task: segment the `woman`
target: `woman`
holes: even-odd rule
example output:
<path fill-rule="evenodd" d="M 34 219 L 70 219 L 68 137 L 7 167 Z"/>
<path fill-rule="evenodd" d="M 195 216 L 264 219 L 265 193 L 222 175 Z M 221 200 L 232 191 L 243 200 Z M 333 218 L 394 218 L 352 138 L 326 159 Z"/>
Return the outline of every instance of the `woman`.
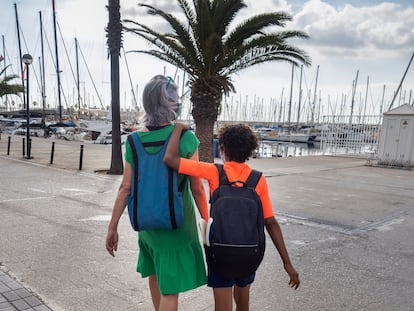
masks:
<path fill-rule="evenodd" d="M 206 284 L 206 275 L 203 254 L 199 241 L 193 203 L 195 201 L 201 216 L 206 220 L 208 219 L 208 208 L 204 188 L 200 179 L 196 177 L 188 177 L 183 190 L 184 214 L 184 222 L 177 230 L 152 230 L 140 231 L 138 236 L 139 252 L 137 270 L 144 277 L 149 277 L 149 285 L 153 304 L 156 311 L 178 310 L 178 294 L 200 286 Z M 137 132 L 142 143 L 164 140 L 170 135 L 174 127 L 172 122 L 176 117 L 179 107 L 178 88 L 172 79 L 159 75 L 152 78 L 147 84 L 143 92 L 143 104 L 145 112 L 144 121 L 145 127 Z M 125 164 L 124 175 L 115 201 L 106 241 L 106 248 L 113 257 L 118 245 L 118 237 L 117 228 L 119 220 L 126 206 L 126 199 L 130 195 L 133 168 L 133 158 L 130 144 L 126 141 Z M 186 131 L 181 138 L 179 149 L 182 157 L 198 160 L 198 149 L 199 141 L 192 132 Z M 153 153 L 158 152 L 161 147 L 147 147 L 146 152 Z"/>

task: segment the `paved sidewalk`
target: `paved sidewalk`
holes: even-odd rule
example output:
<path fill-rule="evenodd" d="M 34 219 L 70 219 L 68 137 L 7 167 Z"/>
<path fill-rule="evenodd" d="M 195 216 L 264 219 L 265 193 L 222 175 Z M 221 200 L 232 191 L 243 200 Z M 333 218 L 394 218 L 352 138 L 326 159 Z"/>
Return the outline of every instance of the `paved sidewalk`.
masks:
<path fill-rule="evenodd" d="M 104 171 L 110 168 L 111 154 L 111 145 L 101 145 L 90 142 L 77 142 L 61 140 L 56 140 L 32 137 L 32 142 L 31 159 L 29 160 L 23 157 L 23 142 L 24 136 L 7 135 L 2 133 L 0 141 L 0 157 L 3 156 L 10 158 L 55 168 L 79 171 L 80 166 L 83 171 L 95 172 Z M 41 299 L 38 295 L 12 277 L 5 271 L 1 270 L 2 266 L 0 261 L 0 311 L 25 310 L 45 311 L 52 310 Z M 54 142 L 54 151 L 52 164 L 51 165 L 52 148 Z M 83 146 L 83 156 L 81 164 L 81 146 Z"/>
<path fill-rule="evenodd" d="M 26 161 L 50 167 L 58 168 L 77 171 L 81 168 L 82 171 L 92 171 L 109 170 L 111 162 L 111 155 L 112 145 L 95 144 L 91 141 L 67 141 L 63 139 L 59 139 L 32 137 L 31 159 L 29 160 L 23 156 L 23 146 L 24 136 L 12 135 L 5 135 L 3 132 L 0 142 L 0 156 L 5 156 L 9 158 Z"/>
<path fill-rule="evenodd" d="M 50 311 L 51 309 L 46 305 L 43 302 L 38 296 L 29 289 L 25 287 L 19 282 L 12 277 L 6 272 L 0 270 L 0 311 L 12 311 L 16 310 L 23 311 L 28 311 L 32 310 L 39 311 Z"/>

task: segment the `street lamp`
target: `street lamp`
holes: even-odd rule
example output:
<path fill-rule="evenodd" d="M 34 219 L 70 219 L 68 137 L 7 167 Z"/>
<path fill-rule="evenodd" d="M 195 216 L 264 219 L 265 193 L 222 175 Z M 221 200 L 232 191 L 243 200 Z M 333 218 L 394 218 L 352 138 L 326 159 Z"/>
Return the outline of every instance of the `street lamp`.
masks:
<path fill-rule="evenodd" d="M 29 100 L 29 65 L 32 64 L 33 59 L 31 55 L 29 54 L 25 54 L 22 56 L 22 60 L 25 65 L 25 69 L 27 73 L 26 84 L 26 136 L 26 141 L 27 159 L 30 159 L 30 121 Z"/>

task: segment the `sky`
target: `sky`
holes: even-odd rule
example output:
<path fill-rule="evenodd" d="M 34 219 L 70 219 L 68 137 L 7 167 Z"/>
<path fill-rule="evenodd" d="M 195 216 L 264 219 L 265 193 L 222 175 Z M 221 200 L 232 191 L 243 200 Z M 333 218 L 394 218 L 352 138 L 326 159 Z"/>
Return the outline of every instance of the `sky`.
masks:
<path fill-rule="evenodd" d="M 353 114 L 377 115 L 388 109 L 414 52 L 414 4 L 412 0 L 392 1 L 350 0 L 346 1 L 322 0 L 296 1 L 274 0 L 244 0 L 247 5 L 236 19 L 235 23 L 253 15 L 271 11 L 285 11 L 294 18 L 285 28 L 305 31 L 309 36 L 309 40 L 299 40 L 291 43 L 306 51 L 311 58 L 312 65 L 303 69 L 302 76 L 301 118 L 307 119 L 314 103 L 320 118 L 325 115 L 351 114 L 353 84 L 355 86 L 354 107 Z M 108 22 L 107 1 L 97 0 L 55 0 L 56 16 L 58 27 L 58 43 L 62 90 L 62 107 L 70 106 L 77 102 L 75 41 L 76 37 L 79 44 L 78 61 L 82 102 L 88 106 L 105 107 L 110 106 L 110 65 L 107 53 L 105 28 Z M 52 0 L 0 0 L 0 34 L 4 43 L 0 45 L 0 55 L 5 55 L 6 65 L 10 64 L 7 73 L 20 74 L 20 67 L 16 26 L 15 5 L 21 30 L 22 54 L 30 53 L 35 61 L 30 68 L 30 98 L 37 106 L 41 104 L 40 81 L 40 65 L 41 49 L 39 11 L 42 15 L 44 34 L 45 65 L 47 104 L 55 108 L 57 100 L 57 76 L 53 61 L 55 54 L 53 27 Z M 264 113 L 258 117 L 272 121 L 280 114 L 287 119 L 287 109 L 280 110 L 280 102 L 285 108 L 288 102 L 292 102 L 292 120 L 299 102 L 300 67 L 294 69 L 292 85 L 292 67 L 289 63 L 273 62 L 249 68 L 231 77 L 237 91 L 222 102 L 228 118 L 242 119 L 247 117 L 234 112 L 247 104 Z M 140 105 L 143 86 L 153 75 L 162 74 L 173 76 L 184 93 L 183 74 L 175 68 L 147 55 L 127 52 L 136 49 L 151 49 L 149 45 L 133 34 L 125 33 L 124 38 L 124 52 L 120 60 L 121 72 L 121 108 L 132 107 L 134 91 Z M 146 15 L 144 10 L 136 5 L 140 2 L 151 4 L 175 14 L 179 10 L 173 0 L 120 0 L 122 19 L 139 20 L 162 32 L 166 25 L 159 19 Z M 407 72 L 399 94 L 392 107 L 414 101 L 414 63 Z M 22 104 L 16 98 L 15 107 Z"/>

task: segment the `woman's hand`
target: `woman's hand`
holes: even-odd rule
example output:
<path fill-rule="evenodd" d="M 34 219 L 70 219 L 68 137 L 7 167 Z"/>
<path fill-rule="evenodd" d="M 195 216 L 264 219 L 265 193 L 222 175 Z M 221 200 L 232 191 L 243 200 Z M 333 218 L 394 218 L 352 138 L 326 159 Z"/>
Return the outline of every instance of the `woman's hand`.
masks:
<path fill-rule="evenodd" d="M 117 251 L 118 243 L 118 238 L 119 240 L 117 229 L 115 229 L 109 228 L 108 231 L 106 239 L 106 248 L 110 255 L 114 257 L 115 257 L 115 252 Z"/>

